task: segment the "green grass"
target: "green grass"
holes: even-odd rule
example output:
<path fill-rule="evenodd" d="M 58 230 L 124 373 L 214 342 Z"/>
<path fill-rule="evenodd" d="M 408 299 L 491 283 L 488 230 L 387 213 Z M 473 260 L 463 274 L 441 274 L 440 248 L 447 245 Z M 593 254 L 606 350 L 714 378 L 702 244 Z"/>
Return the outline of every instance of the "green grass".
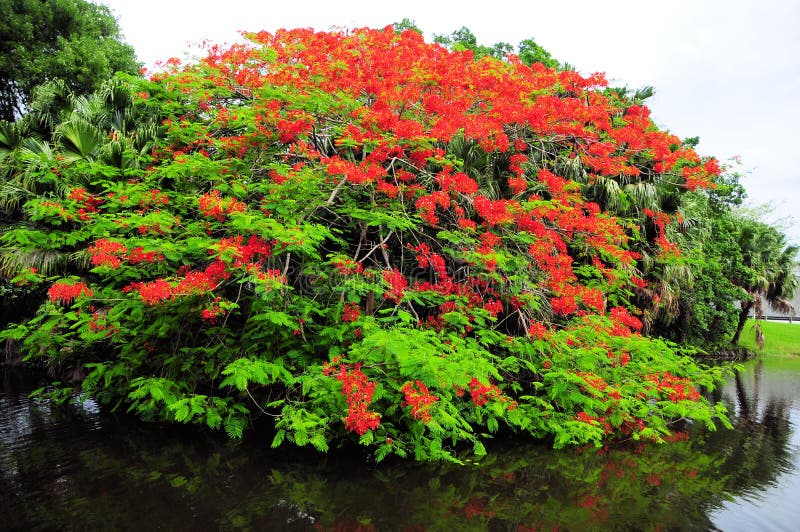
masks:
<path fill-rule="evenodd" d="M 767 354 L 782 355 L 800 355 L 800 323 L 776 322 L 759 321 L 764 338 L 765 345 L 763 351 L 758 349 L 755 342 L 755 321 L 751 319 L 746 324 L 742 333 L 740 341 L 741 346 L 752 350 L 755 352 L 762 352 Z"/>

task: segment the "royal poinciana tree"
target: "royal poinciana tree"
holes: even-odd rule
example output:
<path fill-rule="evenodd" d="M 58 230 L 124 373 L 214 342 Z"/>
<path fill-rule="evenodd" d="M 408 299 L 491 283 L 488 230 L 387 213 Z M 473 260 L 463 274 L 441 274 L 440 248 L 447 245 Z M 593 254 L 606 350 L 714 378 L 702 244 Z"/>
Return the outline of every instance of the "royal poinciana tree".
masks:
<path fill-rule="evenodd" d="M 643 313 L 659 306 L 659 294 L 645 277 L 681 254 L 666 234 L 675 217 L 657 201 L 619 205 L 600 193 L 612 182 L 676 194 L 709 186 L 720 171 L 714 159 L 702 159 L 676 137 L 656 129 L 645 108 L 606 86 L 605 78 L 488 57 L 476 61 L 471 51 L 452 52 L 412 31 L 388 29 L 329 33 L 300 30 L 250 34 L 248 44 L 210 48 L 207 58 L 185 66 L 176 60 L 149 80 L 131 80 L 130 116 L 161 125 L 150 152 L 136 148 L 137 130 L 104 124 L 93 150 L 77 151 L 56 134 L 48 153 L 12 167 L 22 199 L 12 209 L 17 224 L 2 237 L 5 270 L 19 283 L 44 284 L 50 294 L 34 318 L 3 333 L 56 374 L 79 378 L 59 389 L 79 388 L 106 404 L 123 405 L 144 417 L 205 424 L 238 437 L 256 416 L 274 420 L 274 446 L 286 440 L 324 450 L 352 439 L 372 448 L 379 460 L 391 453 L 423 459 L 455 458 L 460 442 L 482 455 L 485 439 L 497 431 L 552 439 L 556 446 L 625 438 L 662 440 L 675 420 L 690 417 L 710 425 L 724 417 L 695 387 L 714 384 L 718 374 L 675 352 L 671 345 L 641 335 Z M 123 142 L 128 157 L 108 158 L 107 142 Z M 62 258 L 46 265 L 35 262 L 50 253 Z"/>

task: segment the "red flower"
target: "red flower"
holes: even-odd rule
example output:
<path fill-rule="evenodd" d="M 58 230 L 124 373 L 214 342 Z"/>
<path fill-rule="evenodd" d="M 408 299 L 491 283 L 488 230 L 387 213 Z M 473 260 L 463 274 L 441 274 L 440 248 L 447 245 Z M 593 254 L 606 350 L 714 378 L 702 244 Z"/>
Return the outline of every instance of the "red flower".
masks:
<path fill-rule="evenodd" d="M 353 303 L 349 303 L 345 305 L 342 316 L 342 321 L 349 323 L 350 322 L 354 322 L 358 320 L 360 316 L 360 310 L 358 304 Z"/>
<path fill-rule="evenodd" d="M 385 298 L 394 300 L 397 304 L 400 302 L 404 295 L 404 291 L 408 287 L 408 283 L 405 277 L 400 271 L 395 269 L 390 271 L 383 271 L 382 274 L 384 281 L 388 283 L 391 288 L 383 294 Z"/>
<path fill-rule="evenodd" d="M 113 268 L 118 268 L 121 264 L 120 257 L 127 253 L 128 249 L 123 244 L 105 239 L 100 239 L 89 246 L 88 251 L 91 257 L 92 264 L 96 266 L 107 266 Z"/>
<path fill-rule="evenodd" d="M 484 405 L 491 399 L 499 397 L 503 394 L 495 384 L 484 385 L 476 378 L 472 378 L 469 384 L 469 390 L 474 404 L 479 407 Z"/>
<path fill-rule="evenodd" d="M 92 297 L 94 292 L 86 285 L 82 282 L 78 282 L 73 284 L 65 282 L 56 282 L 48 289 L 48 296 L 51 302 L 55 303 L 60 302 L 64 304 L 69 304 L 74 299 L 81 296 Z"/>
<path fill-rule="evenodd" d="M 414 383 L 408 382 L 400 389 L 404 393 L 405 399 L 403 405 L 412 407 L 411 413 L 413 417 L 426 423 L 432 420 L 432 416 L 430 410 L 435 403 L 440 399 L 437 396 L 433 395 L 421 381 L 416 380 L 416 390 Z"/>
<path fill-rule="evenodd" d="M 546 337 L 548 333 L 547 327 L 541 323 L 535 321 L 528 329 L 528 335 L 533 338 L 542 339 Z"/>
<path fill-rule="evenodd" d="M 458 172 L 453 177 L 453 190 L 466 195 L 470 195 L 474 194 L 478 191 L 479 187 L 478 183 L 476 181 L 465 174 Z"/>
<path fill-rule="evenodd" d="M 513 220 L 512 209 L 518 206 L 517 202 L 513 202 L 506 200 L 491 200 L 481 195 L 477 195 L 474 200 L 474 207 L 477 213 L 491 226 L 510 222 Z"/>
<path fill-rule="evenodd" d="M 149 283 L 142 283 L 138 288 L 143 304 L 154 305 L 173 298 L 173 290 L 171 285 L 166 281 L 162 279 L 157 280 Z"/>
<path fill-rule="evenodd" d="M 145 252 L 142 246 L 131 249 L 128 255 L 127 259 L 131 264 L 135 264 L 143 262 L 148 263 L 152 263 L 158 260 L 163 260 L 163 255 L 152 252 Z"/>
<path fill-rule="evenodd" d="M 484 309 L 491 313 L 496 318 L 503 310 L 503 305 L 501 301 L 497 300 L 491 300 L 484 304 Z"/>
<path fill-rule="evenodd" d="M 363 266 L 361 262 L 355 262 L 354 260 L 347 258 L 342 259 L 331 262 L 337 269 L 340 274 L 345 275 L 351 275 L 363 272 Z"/>
<path fill-rule="evenodd" d="M 222 198 L 219 190 L 214 190 L 203 195 L 198 198 L 198 205 L 200 210 L 204 215 L 215 218 L 219 221 L 224 221 L 229 214 L 243 212 L 247 209 L 247 205 L 234 198 Z"/>
<path fill-rule="evenodd" d="M 631 330 L 638 331 L 643 327 L 642 323 L 638 318 L 631 316 L 627 309 L 620 307 L 613 307 L 610 312 L 610 318 L 613 324 L 613 328 L 612 333 L 619 336 L 630 336 Z"/>
<path fill-rule="evenodd" d="M 222 315 L 224 311 L 220 304 L 221 298 L 217 297 L 213 302 L 210 307 L 206 308 L 201 311 L 201 318 L 206 321 L 212 324 L 216 323 L 218 316 Z"/>
<path fill-rule="evenodd" d="M 375 388 L 375 383 L 370 381 L 362 371 L 360 364 L 352 365 L 339 362 L 340 357 L 336 357 L 328 364 L 323 364 L 323 375 L 333 375 L 335 370 L 335 376 L 341 383 L 341 392 L 346 398 L 348 405 L 347 415 L 344 419 L 345 428 L 361 435 L 370 430 L 376 429 L 380 424 L 380 414 L 368 410 L 369 404 L 372 400 Z M 338 370 L 333 366 L 338 363 Z"/>
<path fill-rule="evenodd" d="M 577 305 L 574 296 L 564 296 L 560 297 L 555 297 L 551 299 L 551 306 L 554 313 L 564 315 L 573 314 L 577 309 Z"/>

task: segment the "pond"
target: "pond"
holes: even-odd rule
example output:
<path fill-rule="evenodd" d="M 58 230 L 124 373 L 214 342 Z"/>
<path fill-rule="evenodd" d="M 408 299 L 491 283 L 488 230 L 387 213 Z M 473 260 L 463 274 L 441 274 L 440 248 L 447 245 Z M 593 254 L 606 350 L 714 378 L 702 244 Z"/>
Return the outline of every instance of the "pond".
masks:
<path fill-rule="evenodd" d="M 1 529 L 203 530 L 212 529 L 299 530 L 582 530 L 592 529 L 771 530 L 796 529 L 800 496 L 800 357 L 768 357 L 746 363 L 743 371 L 715 396 L 729 405 L 735 429 L 708 432 L 696 426 L 676 435 L 669 445 L 630 445 L 608 448 L 557 451 L 528 442 L 495 444 L 481 465 L 417 464 L 397 463 L 374 465 L 355 458 L 270 449 L 268 444 L 253 437 L 238 443 L 204 432 L 145 423 L 101 411 L 92 402 L 61 408 L 26 397 L 32 384 L 17 374 L 5 373 L 0 400 L 0 506 L 5 510 Z"/>

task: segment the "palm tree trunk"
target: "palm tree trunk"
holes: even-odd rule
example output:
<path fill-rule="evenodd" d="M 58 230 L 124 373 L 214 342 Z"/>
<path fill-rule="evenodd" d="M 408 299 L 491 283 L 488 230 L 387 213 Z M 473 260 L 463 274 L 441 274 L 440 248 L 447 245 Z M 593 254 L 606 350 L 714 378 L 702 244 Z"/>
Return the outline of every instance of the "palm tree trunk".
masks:
<path fill-rule="evenodd" d="M 741 302 L 741 309 L 738 322 L 737 329 L 734 336 L 732 340 L 732 346 L 735 347 L 737 346 L 746 321 L 753 306 L 753 300 L 746 302 Z"/>

